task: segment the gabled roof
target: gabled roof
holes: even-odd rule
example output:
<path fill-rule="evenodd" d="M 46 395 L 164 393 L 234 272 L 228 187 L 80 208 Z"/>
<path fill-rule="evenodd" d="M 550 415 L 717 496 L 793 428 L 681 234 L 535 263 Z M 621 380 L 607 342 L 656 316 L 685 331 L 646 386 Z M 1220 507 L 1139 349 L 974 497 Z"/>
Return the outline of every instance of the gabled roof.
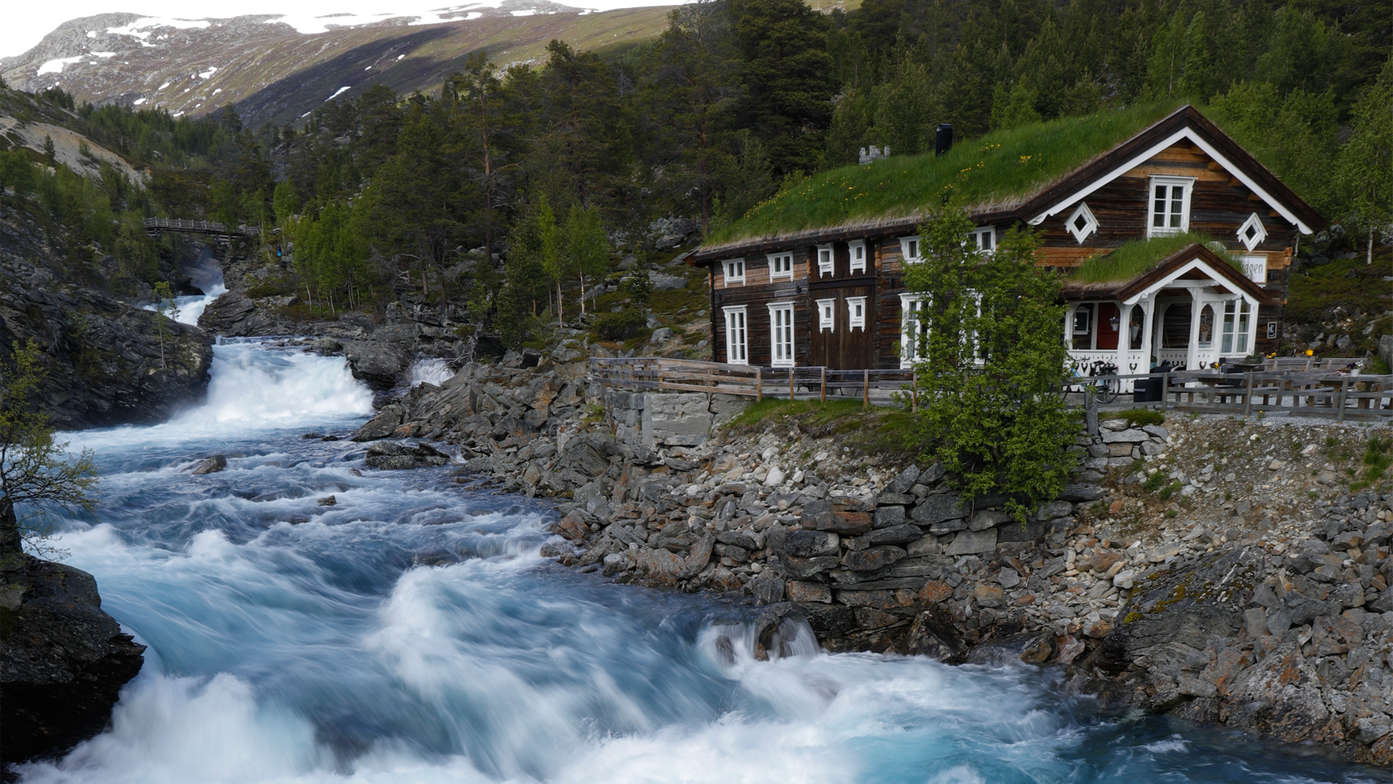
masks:
<path fill-rule="evenodd" d="M 852 166 L 812 175 L 751 210 L 745 217 L 690 253 L 689 263 L 707 263 L 731 254 L 781 250 L 793 245 L 858 238 L 873 234 L 914 233 L 943 193 L 952 192 L 978 223 L 1019 221 L 1037 223 L 1072 206 L 1092 191 L 1183 138 L 1197 145 L 1285 218 L 1307 233 L 1325 225 L 1319 214 L 1195 108 L 1186 104 L 1134 133 L 1132 129 L 1159 113 L 1147 107 L 1103 112 L 1085 117 L 1065 118 L 995 133 L 959 144 L 947 154 L 892 157 L 864 166 Z"/>
<path fill-rule="evenodd" d="M 1193 243 L 1159 260 L 1147 270 L 1129 278 L 1104 281 L 1088 281 L 1066 278 L 1061 283 L 1061 294 L 1067 300 L 1075 300 L 1100 298 L 1126 301 L 1177 274 L 1185 274 L 1186 268 L 1196 262 L 1202 263 L 1203 274 L 1227 284 L 1227 288 L 1245 293 L 1262 304 L 1276 304 L 1276 295 L 1263 289 L 1250 279 L 1228 259 L 1201 243 Z"/>

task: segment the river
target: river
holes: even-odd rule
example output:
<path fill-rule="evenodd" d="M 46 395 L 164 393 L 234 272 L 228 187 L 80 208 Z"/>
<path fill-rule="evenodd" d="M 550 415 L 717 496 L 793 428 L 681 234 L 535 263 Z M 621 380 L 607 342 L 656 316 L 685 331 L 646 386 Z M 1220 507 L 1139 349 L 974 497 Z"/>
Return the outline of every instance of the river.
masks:
<path fill-rule="evenodd" d="M 792 657 L 755 662 L 743 624 L 756 612 L 739 603 L 618 585 L 557 566 L 538 555 L 551 514 L 544 503 L 490 491 L 446 468 L 400 472 L 366 470 L 362 445 L 316 435 L 348 433 L 370 413 L 371 394 L 352 379 L 343 361 L 241 341 L 217 346 L 208 400 L 163 424 L 68 433 L 72 446 L 93 449 L 102 475 L 94 514 L 60 522 L 54 541 L 71 564 L 96 574 L 106 609 L 149 648 L 142 673 L 124 689 L 110 729 L 57 761 L 22 767 L 22 782 L 181 784 L 209 782 L 784 782 L 956 784 L 1038 782 L 1358 782 L 1386 780 L 1382 774 L 1259 743 L 1238 735 L 1155 718 L 1099 716 L 1086 698 L 1062 696 L 1057 674 L 1020 665 L 948 667 L 924 658 L 819 653 L 807 638 Z M 210 453 L 229 456 L 227 470 L 195 478 L 188 469 Z M 738 639 L 734 662 L 716 655 L 722 633 Z"/>

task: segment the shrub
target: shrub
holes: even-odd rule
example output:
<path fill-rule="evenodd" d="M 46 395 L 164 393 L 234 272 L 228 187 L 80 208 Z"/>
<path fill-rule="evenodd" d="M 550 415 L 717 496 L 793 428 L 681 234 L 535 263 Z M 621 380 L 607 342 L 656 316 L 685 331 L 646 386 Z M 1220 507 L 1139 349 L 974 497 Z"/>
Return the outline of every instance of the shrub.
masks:
<path fill-rule="evenodd" d="M 1164 424 L 1165 416 L 1161 412 L 1149 409 L 1129 409 L 1118 413 L 1117 418 L 1125 419 L 1131 427 L 1159 425 Z"/>
<path fill-rule="evenodd" d="M 593 330 L 597 337 L 603 340 L 623 340 L 637 336 L 646 326 L 646 319 L 642 311 L 635 309 L 626 309 L 615 313 L 607 313 L 599 315 L 595 320 Z"/>

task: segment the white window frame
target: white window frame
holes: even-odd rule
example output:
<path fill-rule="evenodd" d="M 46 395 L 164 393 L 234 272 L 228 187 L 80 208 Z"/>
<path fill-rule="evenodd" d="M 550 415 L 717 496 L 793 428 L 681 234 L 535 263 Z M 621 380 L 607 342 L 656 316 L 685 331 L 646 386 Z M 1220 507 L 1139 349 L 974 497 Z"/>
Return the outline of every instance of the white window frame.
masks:
<path fill-rule="evenodd" d="M 722 261 L 724 281 L 726 285 L 739 284 L 743 285 L 746 281 L 745 272 L 745 261 L 743 257 L 738 258 L 728 259 Z"/>
<path fill-rule="evenodd" d="M 795 363 L 794 312 L 793 304 L 790 300 L 785 302 L 767 303 L 770 321 L 770 363 L 772 367 L 793 367 Z M 787 323 L 781 326 L 779 322 L 779 314 L 786 314 Z M 780 330 L 786 330 L 786 341 L 781 340 Z"/>
<path fill-rule="evenodd" d="M 850 264 L 849 268 L 849 272 L 853 274 L 859 272 L 864 273 L 867 269 L 867 248 L 865 240 L 854 240 L 848 242 L 848 252 Z"/>
<path fill-rule="evenodd" d="M 723 307 L 725 322 L 726 354 L 727 364 L 738 365 L 748 365 L 748 326 L 747 305 Z"/>
<path fill-rule="evenodd" d="M 830 276 L 835 275 L 835 257 L 832 244 L 822 244 L 815 247 L 818 267 L 819 277 Z"/>
<path fill-rule="evenodd" d="M 1190 209 L 1194 178 L 1163 175 L 1154 175 L 1149 178 L 1146 199 L 1146 217 L 1147 237 L 1169 236 L 1183 233 L 1189 230 Z M 1162 226 L 1156 226 L 1156 191 L 1158 186 L 1165 187 L 1164 210 L 1161 214 L 1165 216 Z M 1175 189 L 1180 187 L 1179 226 L 1170 225 L 1171 216 L 1175 211 Z"/>
<path fill-rule="evenodd" d="M 1250 336 L 1254 329 L 1257 310 L 1243 297 L 1235 297 L 1224 302 L 1221 313 L 1220 336 L 1220 355 L 1247 355 L 1253 350 L 1249 344 Z"/>
<path fill-rule="evenodd" d="M 899 238 L 902 259 L 905 264 L 916 264 L 922 262 L 921 247 L 922 242 L 920 236 L 914 235 Z"/>
<path fill-rule="evenodd" d="M 1099 229 L 1099 223 L 1085 202 L 1080 202 L 1079 206 L 1071 213 L 1065 223 L 1066 230 L 1081 244 L 1089 237 Z M 1085 222 L 1081 228 L 1074 225 L 1081 217 Z"/>
<path fill-rule="evenodd" d="M 835 312 L 836 298 L 816 299 L 818 310 L 819 331 L 835 331 Z"/>
<path fill-rule="evenodd" d="M 847 297 L 846 300 L 848 307 L 848 330 L 864 330 L 866 319 L 866 302 L 867 298 L 863 296 L 857 297 Z"/>
<path fill-rule="evenodd" d="M 994 226 L 975 227 L 970 235 L 972 246 L 975 250 L 985 255 L 989 256 L 994 254 L 997 246 L 996 237 L 996 231 Z"/>
<path fill-rule="evenodd" d="M 769 267 L 770 281 L 780 279 L 793 280 L 793 253 L 789 251 L 772 253 L 767 254 Z"/>
<path fill-rule="evenodd" d="M 1254 212 L 1241 224 L 1236 233 L 1237 238 L 1250 253 L 1267 238 L 1267 231 L 1258 214 Z"/>
<path fill-rule="evenodd" d="M 1261 284 L 1265 284 L 1267 280 L 1267 254 L 1254 254 L 1252 255 L 1242 255 L 1238 257 L 1242 265 L 1244 273 L 1251 281 Z"/>
<path fill-rule="evenodd" d="M 917 316 L 918 312 L 928 302 L 929 294 L 903 292 L 899 295 L 901 303 L 901 337 L 900 368 L 905 369 L 912 367 L 915 362 L 924 359 L 916 352 L 921 341 L 919 336 L 924 326 Z"/>

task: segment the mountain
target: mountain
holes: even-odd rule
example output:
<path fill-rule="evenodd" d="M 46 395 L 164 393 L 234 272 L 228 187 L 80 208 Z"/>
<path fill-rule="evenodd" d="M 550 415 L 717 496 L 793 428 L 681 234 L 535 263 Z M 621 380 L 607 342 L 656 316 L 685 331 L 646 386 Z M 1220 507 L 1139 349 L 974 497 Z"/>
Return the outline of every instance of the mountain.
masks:
<path fill-rule="evenodd" d="M 540 60 L 547 42 L 558 38 L 584 50 L 652 38 L 664 28 L 672 7 L 647 7 L 597 13 L 542 0 L 501 0 L 499 4 L 475 3 L 426 11 L 370 15 L 292 16 L 245 16 L 223 19 L 173 19 L 114 13 L 78 18 L 62 24 L 27 53 L 0 61 L 0 76 L 12 87 L 32 92 L 59 86 L 81 101 L 164 108 L 174 115 L 210 113 L 224 106 L 235 106 L 248 124 L 292 121 L 329 99 L 354 92 L 373 84 L 384 84 L 399 92 L 431 89 L 460 67 L 471 53 L 482 50 L 499 66 Z"/>

